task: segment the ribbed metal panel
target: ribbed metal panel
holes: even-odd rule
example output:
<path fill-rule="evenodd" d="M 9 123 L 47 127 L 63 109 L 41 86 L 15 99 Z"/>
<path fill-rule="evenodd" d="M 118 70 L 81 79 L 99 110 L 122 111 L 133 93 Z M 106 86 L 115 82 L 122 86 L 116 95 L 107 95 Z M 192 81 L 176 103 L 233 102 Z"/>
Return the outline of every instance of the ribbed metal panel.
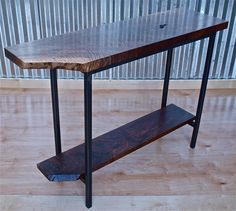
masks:
<path fill-rule="evenodd" d="M 226 30 L 217 34 L 216 41 L 211 70 L 210 78 L 215 79 L 223 78 L 225 79 L 236 78 L 236 67 L 235 63 L 236 53 L 236 26 L 235 22 L 236 10 L 236 0 L 134 0 L 0 0 L 0 7 L 0 78 L 49 78 L 49 73 L 45 70 L 22 70 L 5 58 L 3 48 L 7 46 L 30 41 L 95 26 L 116 21 L 123 20 L 180 7 L 184 7 L 224 19 L 229 20 L 229 28 Z M 159 79 L 163 78 L 166 56 L 166 52 L 165 52 L 142 59 L 99 73 L 95 74 L 95 79 Z M 196 79 L 201 78 L 205 60 L 206 51 L 208 40 L 203 40 L 174 49 L 174 53 L 173 68 L 171 77 L 174 79 Z M 83 77 L 81 73 L 73 71 L 68 71 L 60 70 L 59 77 L 67 79 L 78 79 Z"/>

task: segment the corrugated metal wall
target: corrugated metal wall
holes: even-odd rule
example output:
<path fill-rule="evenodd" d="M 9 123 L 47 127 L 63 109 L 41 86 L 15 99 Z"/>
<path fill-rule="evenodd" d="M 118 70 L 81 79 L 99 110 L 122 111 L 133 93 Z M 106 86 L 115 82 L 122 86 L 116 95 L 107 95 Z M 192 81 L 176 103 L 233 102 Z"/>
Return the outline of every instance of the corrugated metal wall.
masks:
<path fill-rule="evenodd" d="M 49 78 L 48 70 L 23 70 L 17 67 L 4 58 L 4 47 L 60 34 L 102 24 L 136 17 L 180 7 L 185 7 L 221 18 L 229 20 L 229 26 L 228 30 L 218 33 L 213 58 L 210 78 L 222 78 L 226 79 L 231 78 L 236 78 L 236 67 L 235 63 L 236 51 L 236 26 L 235 22 L 236 10 L 236 0 L 0 0 L 0 56 L 1 60 L 0 67 L 0 78 Z M 98 79 L 162 79 L 163 75 L 166 57 L 166 52 L 164 52 L 99 73 L 94 76 Z M 172 79 L 194 79 L 201 78 L 204 64 L 207 45 L 208 41 L 204 40 L 175 49 L 174 54 L 174 60 L 172 74 Z M 67 78 L 72 79 L 82 78 L 82 74 L 78 72 L 66 71 L 61 70 L 59 74 L 60 78 Z"/>

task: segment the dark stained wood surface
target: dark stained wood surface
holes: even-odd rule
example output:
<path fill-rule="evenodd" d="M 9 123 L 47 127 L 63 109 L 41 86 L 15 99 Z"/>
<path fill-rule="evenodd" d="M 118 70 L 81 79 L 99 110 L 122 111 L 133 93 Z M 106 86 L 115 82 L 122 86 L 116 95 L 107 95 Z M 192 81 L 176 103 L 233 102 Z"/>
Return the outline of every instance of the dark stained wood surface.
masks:
<path fill-rule="evenodd" d="M 154 14 L 129 20 L 106 24 L 100 26 L 62 35 L 13 46 L 5 49 L 5 55 L 16 64 L 22 68 L 59 68 L 73 70 L 78 70 L 82 72 L 90 72 L 102 70 L 114 66 L 140 58 L 171 48 L 206 37 L 210 34 L 227 28 L 228 22 L 212 17 L 184 9 L 175 9 L 175 10 Z"/>
<path fill-rule="evenodd" d="M 178 107 L 172 104 L 164 108 L 151 113 L 136 120 L 109 132 L 94 139 L 92 143 L 93 155 L 93 171 L 103 167 L 116 160 L 142 147 L 184 125 L 193 121 L 194 117 L 193 115 Z M 85 171 L 84 158 L 84 144 L 80 145 L 60 154 L 42 162 L 37 165 L 40 171 L 51 181 L 69 181 L 83 179 Z"/>

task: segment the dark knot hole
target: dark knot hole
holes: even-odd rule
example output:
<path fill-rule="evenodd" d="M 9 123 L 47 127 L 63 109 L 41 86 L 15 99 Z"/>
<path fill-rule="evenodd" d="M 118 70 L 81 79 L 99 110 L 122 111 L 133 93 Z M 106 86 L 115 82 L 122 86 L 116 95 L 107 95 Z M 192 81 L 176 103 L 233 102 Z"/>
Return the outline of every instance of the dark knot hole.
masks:
<path fill-rule="evenodd" d="M 162 29 L 163 28 L 168 24 L 160 24 L 160 28 Z"/>

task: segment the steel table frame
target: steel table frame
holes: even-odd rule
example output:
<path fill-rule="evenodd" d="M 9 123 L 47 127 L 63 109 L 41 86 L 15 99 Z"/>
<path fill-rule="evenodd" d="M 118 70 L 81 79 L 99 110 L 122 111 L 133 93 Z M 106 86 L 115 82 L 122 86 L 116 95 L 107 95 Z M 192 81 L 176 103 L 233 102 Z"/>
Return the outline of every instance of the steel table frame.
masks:
<path fill-rule="evenodd" d="M 86 207 L 89 208 L 92 206 L 92 76 L 94 73 L 102 71 L 104 69 L 100 69 L 91 73 L 84 73 L 84 114 L 85 128 L 84 126 L 85 134 L 85 176 L 86 198 Z M 198 102 L 196 115 L 193 121 L 190 125 L 193 127 L 193 131 L 190 146 L 191 148 L 195 148 L 199 129 L 203 107 L 207 86 L 208 79 L 213 51 L 216 33 L 208 35 L 209 40 L 206 59 L 204 69 L 200 91 Z M 57 69 L 51 69 L 50 72 L 51 88 L 52 102 L 53 116 L 56 156 L 62 152 L 61 147 L 60 121 L 59 114 L 58 91 L 57 82 Z M 162 108 L 166 107 L 168 94 L 169 81 L 170 77 L 171 65 L 172 56 L 174 47 L 170 49 L 165 49 L 168 51 L 167 56 L 166 68 L 163 89 L 161 107 Z M 176 47 L 183 45 L 188 43 L 179 43 Z M 140 59 L 142 57 L 134 59 Z M 207 37 L 203 37 L 202 39 Z M 197 39 L 196 41 L 201 39 Z"/>

